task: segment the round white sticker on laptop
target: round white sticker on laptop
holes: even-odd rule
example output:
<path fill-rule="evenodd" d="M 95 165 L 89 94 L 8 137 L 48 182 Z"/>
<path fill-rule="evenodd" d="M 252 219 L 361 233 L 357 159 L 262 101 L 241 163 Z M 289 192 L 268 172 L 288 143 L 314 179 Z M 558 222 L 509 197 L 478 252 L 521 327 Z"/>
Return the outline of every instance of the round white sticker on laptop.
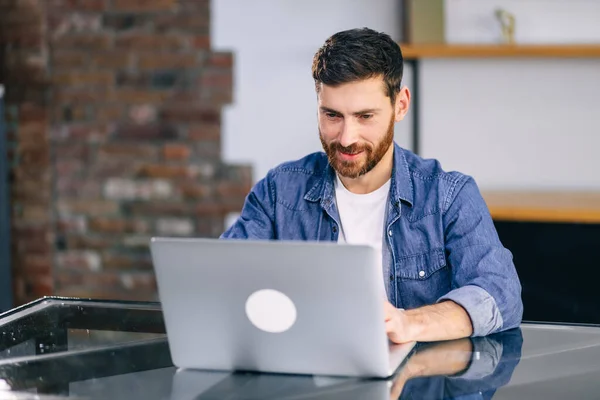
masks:
<path fill-rule="evenodd" d="M 281 333 L 286 331 L 292 327 L 296 320 L 297 312 L 295 305 L 289 297 L 278 291 L 271 289 L 265 289 L 254 292 L 250 295 L 246 302 L 246 314 L 253 325 L 266 332 L 275 333 Z"/>

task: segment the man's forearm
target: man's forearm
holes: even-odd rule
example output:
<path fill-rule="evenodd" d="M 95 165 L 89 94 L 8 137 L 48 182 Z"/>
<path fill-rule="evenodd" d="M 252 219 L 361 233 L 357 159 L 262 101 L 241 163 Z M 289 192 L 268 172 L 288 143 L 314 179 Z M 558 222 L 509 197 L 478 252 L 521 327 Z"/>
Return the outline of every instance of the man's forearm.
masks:
<path fill-rule="evenodd" d="M 455 375 L 465 371 L 471 362 L 473 346 L 470 338 L 464 338 L 462 339 L 449 341 L 435 344 L 428 348 L 420 350 L 410 358 L 405 367 L 409 371 L 411 378 L 447 375 Z"/>
<path fill-rule="evenodd" d="M 472 324 L 468 313 L 459 305 L 452 301 L 444 301 L 437 304 L 404 311 L 408 328 L 413 341 L 425 342 L 458 339 L 471 336 L 473 332 Z"/>

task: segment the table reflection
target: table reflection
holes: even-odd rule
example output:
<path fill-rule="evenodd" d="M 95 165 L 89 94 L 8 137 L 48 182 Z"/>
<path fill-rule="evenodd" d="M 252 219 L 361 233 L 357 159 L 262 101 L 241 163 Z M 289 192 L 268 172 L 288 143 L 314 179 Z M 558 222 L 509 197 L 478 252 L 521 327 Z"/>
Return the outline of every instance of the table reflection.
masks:
<path fill-rule="evenodd" d="M 483 338 L 477 338 L 421 345 L 399 370 L 391 380 L 369 380 L 269 374 L 239 373 L 234 374 L 204 371 L 179 370 L 174 374 L 171 400 L 214 399 L 361 399 L 453 399 L 476 398 L 491 399 L 498 388 L 508 383 L 516 366 L 519 362 L 523 340 L 520 329 Z"/>
<path fill-rule="evenodd" d="M 413 398 L 426 399 L 459 399 L 472 398 L 491 399 L 499 387 L 508 384 L 516 367 L 520 363 L 523 340 L 522 331 L 518 329 L 487 337 L 461 340 L 422 346 L 407 362 L 405 366 L 395 377 L 390 398 L 409 399 Z"/>

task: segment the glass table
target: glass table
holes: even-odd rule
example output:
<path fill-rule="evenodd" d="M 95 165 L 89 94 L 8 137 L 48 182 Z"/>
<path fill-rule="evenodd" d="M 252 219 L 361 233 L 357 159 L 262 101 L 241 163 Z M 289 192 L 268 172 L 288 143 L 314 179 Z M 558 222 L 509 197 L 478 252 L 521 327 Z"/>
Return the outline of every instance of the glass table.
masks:
<path fill-rule="evenodd" d="M 533 399 L 598 398 L 600 391 L 600 326 L 533 324 L 525 323 L 518 329 L 486 337 L 436 343 L 420 343 L 393 377 L 386 380 L 268 374 L 245 372 L 179 370 L 172 365 L 160 304 L 58 298 L 52 297 L 38 300 L 0 315 L 0 399 L 62 399 L 66 398 L 117 399 L 369 399 Z"/>

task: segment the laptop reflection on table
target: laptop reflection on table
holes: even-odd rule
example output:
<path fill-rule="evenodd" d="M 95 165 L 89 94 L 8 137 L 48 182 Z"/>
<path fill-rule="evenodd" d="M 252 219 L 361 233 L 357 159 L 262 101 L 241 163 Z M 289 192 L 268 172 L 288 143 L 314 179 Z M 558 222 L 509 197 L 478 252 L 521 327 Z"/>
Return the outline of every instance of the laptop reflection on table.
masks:
<path fill-rule="evenodd" d="M 349 400 L 356 399 L 389 400 L 393 380 L 387 379 L 370 379 L 279 374 L 255 373 L 234 373 L 179 369 L 175 375 L 170 400 L 249 399 L 342 399 Z"/>

